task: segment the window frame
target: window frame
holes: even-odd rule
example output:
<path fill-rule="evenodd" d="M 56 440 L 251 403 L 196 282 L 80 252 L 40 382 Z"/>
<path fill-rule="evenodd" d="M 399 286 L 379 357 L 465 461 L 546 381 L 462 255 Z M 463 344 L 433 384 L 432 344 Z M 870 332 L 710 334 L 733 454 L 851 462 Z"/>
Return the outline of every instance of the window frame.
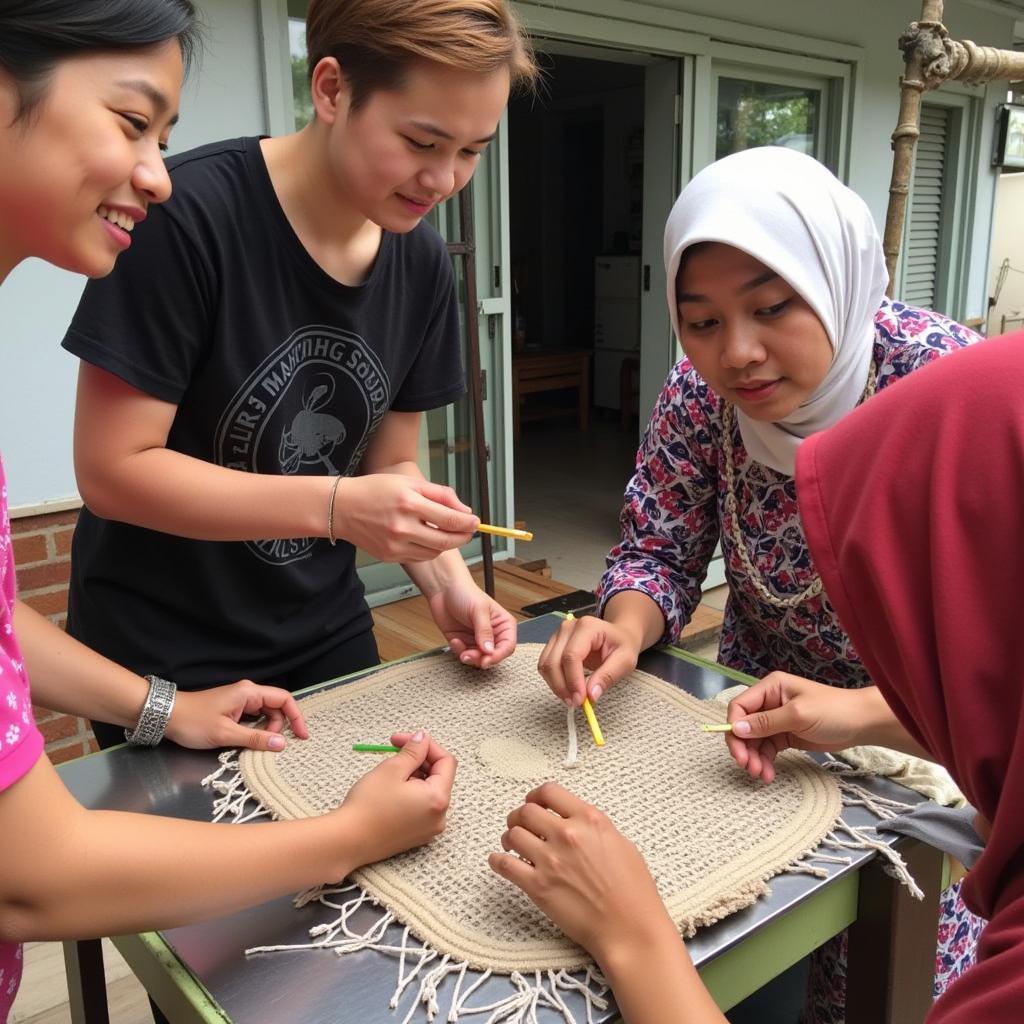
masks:
<path fill-rule="evenodd" d="M 695 102 L 704 109 L 700 125 L 695 125 L 693 174 L 715 160 L 719 85 L 722 78 L 811 89 L 821 93 L 820 130 L 813 155 L 842 179 L 847 173 L 852 68 L 849 64 L 762 50 L 735 44 L 714 43 L 698 69 L 698 80 L 695 84 L 700 93 Z"/>

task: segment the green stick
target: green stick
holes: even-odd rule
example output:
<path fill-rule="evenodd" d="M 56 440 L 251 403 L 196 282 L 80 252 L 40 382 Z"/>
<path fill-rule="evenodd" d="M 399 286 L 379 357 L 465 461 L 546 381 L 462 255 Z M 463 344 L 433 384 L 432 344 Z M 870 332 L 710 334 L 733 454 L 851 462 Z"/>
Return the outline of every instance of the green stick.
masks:
<path fill-rule="evenodd" d="M 357 743 L 352 746 L 353 751 L 362 752 L 391 753 L 397 753 L 401 748 L 388 744 L 361 743 Z"/>

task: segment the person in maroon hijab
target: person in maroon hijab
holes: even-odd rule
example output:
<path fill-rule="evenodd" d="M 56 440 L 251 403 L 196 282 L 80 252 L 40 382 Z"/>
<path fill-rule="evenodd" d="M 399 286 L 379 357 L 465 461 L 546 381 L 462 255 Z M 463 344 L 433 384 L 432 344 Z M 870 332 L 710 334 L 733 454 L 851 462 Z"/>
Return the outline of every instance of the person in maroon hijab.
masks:
<path fill-rule="evenodd" d="M 896 720 L 929 757 L 945 766 L 978 813 L 976 825 L 986 847 L 961 890 L 969 909 L 991 920 L 980 941 L 977 964 L 936 1003 L 927 1024 L 1001 1024 L 1024 1020 L 1024 691 L 1022 671 L 1024 543 L 1020 530 L 1024 496 L 1024 336 L 1020 332 L 955 354 L 949 365 L 929 367 L 910 385 L 896 387 L 897 400 L 883 400 L 807 441 L 798 454 L 797 479 L 805 528 L 827 592 Z"/>
<path fill-rule="evenodd" d="M 737 763 L 756 778 L 772 782 L 776 755 L 787 748 L 831 751 L 869 742 L 924 756 L 944 764 L 978 813 L 976 828 L 987 844 L 962 887 L 965 900 L 972 911 L 991 920 L 980 941 L 977 965 L 936 1001 L 925 1024 L 1014 1024 L 1024 1019 L 1024 686 L 1022 675 L 1024 543 L 1020 532 L 1024 495 L 1024 332 L 955 352 L 880 394 L 830 429 L 810 437 L 799 449 L 796 477 L 806 535 L 830 599 L 877 686 L 856 690 L 835 689 L 782 673 L 768 675 L 729 705 L 734 732 L 727 740 Z M 511 813 L 501 845 L 518 856 L 491 855 L 493 870 L 518 885 L 573 938 L 591 951 L 612 985 L 625 1021 L 674 1022 L 683 1008 L 692 1024 L 722 1022 L 670 922 L 636 848 L 602 814 L 554 784 L 546 784 Z"/>

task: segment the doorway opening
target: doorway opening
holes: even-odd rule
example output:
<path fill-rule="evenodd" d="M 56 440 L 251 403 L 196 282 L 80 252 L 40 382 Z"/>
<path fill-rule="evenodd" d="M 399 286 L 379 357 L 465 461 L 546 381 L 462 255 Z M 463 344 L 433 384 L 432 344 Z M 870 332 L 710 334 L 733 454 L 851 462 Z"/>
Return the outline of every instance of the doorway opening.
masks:
<path fill-rule="evenodd" d="M 525 519 L 538 538 L 521 556 L 545 559 L 560 581 L 593 590 L 604 568 L 604 556 L 618 538 L 618 519 L 624 487 L 633 469 L 638 433 L 644 270 L 645 84 L 652 57 L 587 48 L 537 41 L 547 80 L 543 100 L 517 99 L 509 107 L 509 175 L 515 502 L 517 519 Z"/>

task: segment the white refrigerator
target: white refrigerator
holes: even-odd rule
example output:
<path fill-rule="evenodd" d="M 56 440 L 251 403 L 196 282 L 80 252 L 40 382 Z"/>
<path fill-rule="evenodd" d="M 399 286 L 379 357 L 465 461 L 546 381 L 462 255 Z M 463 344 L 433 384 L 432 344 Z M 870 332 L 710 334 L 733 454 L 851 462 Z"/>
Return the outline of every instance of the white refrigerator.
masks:
<path fill-rule="evenodd" d="M 593 400 L 596 406 L 619 411 L 623 364 L 624 360 L 634 360 L 636 365 L 630 386 L 635 397 L 639 379 L 640 339 L 640 257 L 636 255 L 610 255 L 595 257 L 595 314 Z"/>

